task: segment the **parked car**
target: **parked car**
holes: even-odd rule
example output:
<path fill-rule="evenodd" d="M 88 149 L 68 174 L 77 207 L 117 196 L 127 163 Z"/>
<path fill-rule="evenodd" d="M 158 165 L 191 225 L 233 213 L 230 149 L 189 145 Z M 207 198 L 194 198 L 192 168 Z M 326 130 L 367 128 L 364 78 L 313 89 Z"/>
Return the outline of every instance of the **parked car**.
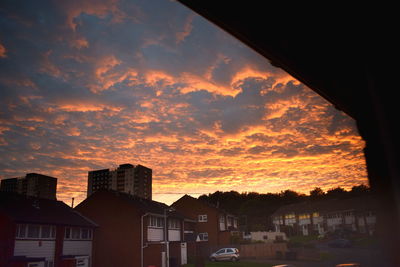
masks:
<path fill-rule="evenodd" d="M 209 258 L 210 258 L 211 261 L 230 261 L 234 262 L 239 260 L 239 250 L 236 248 L 222 248 L 220 249 L 214 253 L 211 254 Z"/>
<path fill-rule="evenodd" d="M 352 244 L 350 240 L 341 238 L 339 239 L 335 239 L 327 243 L 329 247 L 342 248 L 347 248 L 352 246 Z"/>

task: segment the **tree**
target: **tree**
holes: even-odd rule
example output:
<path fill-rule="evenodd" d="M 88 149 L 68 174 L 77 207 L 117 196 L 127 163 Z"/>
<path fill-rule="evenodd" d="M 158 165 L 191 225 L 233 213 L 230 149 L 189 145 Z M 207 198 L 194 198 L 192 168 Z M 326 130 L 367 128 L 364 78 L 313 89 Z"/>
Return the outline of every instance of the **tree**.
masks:
<path fill-rule="evenodd" d="M 301 201 L 305 196 L 306 195 L 302 195 L 294 191 L 290 190 L 285 190 L 280 193 L 281 198 L 284 204 L 289 204 Z"/>
<path fill-rule="evenodd" d="M 353 186 L 350 192 L 350 195 L 353 196 L 364 196 L 369 194 L 370 192 L 370 188 L 368 186 L 361 184 L 362 185 L 354 186 Z"/>
<path fill-rule="evenodd" d="M 315 187 L 314 189 L 310 191 L 310 198 L 313 200 L 320 199 L 325 196 L 325 192 L 319 187 Z"/>
<path fill-rule="evenodd" d="M 331 189 L 327 191 L 326 195 L 327 197 L 332 199 L 333 198 L 346 198 L 348 194 L 348 192 L 344 189 L 340 187 L 336 187 L 336 188 Z"/>

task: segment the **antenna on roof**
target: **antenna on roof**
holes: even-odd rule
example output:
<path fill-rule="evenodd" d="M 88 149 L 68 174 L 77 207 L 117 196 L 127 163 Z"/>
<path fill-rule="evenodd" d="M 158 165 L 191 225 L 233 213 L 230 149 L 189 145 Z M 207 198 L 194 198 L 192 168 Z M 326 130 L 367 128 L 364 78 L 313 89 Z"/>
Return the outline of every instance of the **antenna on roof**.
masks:
<path fill-rule="evenodd" d="M 71 207 L 74 208 L 74 197 L 72 197 L 72 200 Z"/>

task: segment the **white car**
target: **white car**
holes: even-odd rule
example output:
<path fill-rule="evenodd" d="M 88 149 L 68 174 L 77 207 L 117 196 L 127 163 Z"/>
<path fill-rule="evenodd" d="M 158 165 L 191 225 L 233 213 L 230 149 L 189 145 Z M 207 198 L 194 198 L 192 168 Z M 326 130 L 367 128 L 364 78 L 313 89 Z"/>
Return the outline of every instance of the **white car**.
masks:
<path fill-rule="evenodd" d="M 230 261 L 234 262 L 238 261 L 240 256 L 239 254 L 239 250 L 236 248 L 221 248 L 216 252 L 211 254 L 209 258 L 210 258 L 210 261 Z"/>

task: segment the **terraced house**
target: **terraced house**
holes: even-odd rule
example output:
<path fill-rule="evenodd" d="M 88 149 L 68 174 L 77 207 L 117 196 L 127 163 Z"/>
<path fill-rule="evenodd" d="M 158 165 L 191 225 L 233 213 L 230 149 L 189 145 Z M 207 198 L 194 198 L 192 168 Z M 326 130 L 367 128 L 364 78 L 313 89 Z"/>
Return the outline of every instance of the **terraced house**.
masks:
<path fill-rule="evenodd" d="M 196 238 L 200 241 L 207 242 L 208 247 L 213 248 L 231 244 L 231 236 L 234 234 L 238 234 L 238 220 L 236 216 L 227 212 L 222 209 L 211 204 L 187 195 L 185 195 L 171 205 L 174 208 L 192 220 L 196 221 L 196 230 L 198 237 Z"/>
<path fill-rule="evenodd" d="M 83 216 L 61 201 L 35 198 L 15 193 L 3 192 L 0 195 L 0 266 L 19 267 L 76 267 L 74 266 L 87 267 L 92 266 L 92 242 L 94 235 L 94 231 L 97 226 L 91 221 Z"/>
<path fill-rule="evenodd" d="M 76 210 L 91 219 L 99 225 L 94 243 L 95 255 L 93 259 L 94 266 L 99 267 L 103 267 L 116 266 L 120 267 L 145 266 L 176 266 L 187 263 L 188 254 L 191 254 L 187 247 L 194 239 L 184 234 L 187 228 L 194 234 L 193 229 L 192 222 L 166 204 L 139 197 L 126 193 L 110 190 L 103 189 L 95 192 L 77 206 Z"/>
<path fill-rule="evenodd" d="M 370 235 L 374 234 L 376 221 L 377 201 L 372 197 L 360 197 L 356 198 L 323 200 L 312 202 L 306 202 L 284 206 L 278 209 L 272 216 L 272 221 L 277 232 L 285 232 L 288 236 L 297 235 L 307 235 L 316 234 L 323 235 L 328 232 L 333 232 L 337 230 L 349 230 Z"/>

